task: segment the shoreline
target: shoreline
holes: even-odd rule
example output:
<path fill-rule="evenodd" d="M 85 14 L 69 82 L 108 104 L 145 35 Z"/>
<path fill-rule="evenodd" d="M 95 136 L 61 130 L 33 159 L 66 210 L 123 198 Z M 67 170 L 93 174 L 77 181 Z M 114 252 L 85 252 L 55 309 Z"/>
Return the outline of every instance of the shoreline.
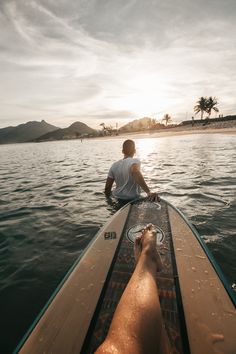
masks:
<path fill-rule="evenodd" d="M 153 131 L 128 132 L 124 132 L 117 135 L 111 135 L 96 137 L 92 137 L 90 138 L 84 137 L 83 140 L 104 140 L 109 139 L 107 140 L 114 139 L 137 139 L 158 138 L 176 136 L 186 135 L 209 134 L 219 134 L 232 135 L 236 135 L 236 125 L 229 127 L 207 127 L 203 128 L 195 127 L 182 127 L 184 126 L 179 127 L 169 128 Z M 20 144 L 39 143 L 47 142 L 63 141 L 76 140 L 80 140 L 80 138 L 76 139 L 71 139 L 47 140 L 36 142 L 29 141 L 27 142 L 19 142 L 0 144 L 0 146 Z"/>
<path fill-rule="evenodd" d="M 183 127 L 179 127 L 175 128 L 172 128 L 164 130 L 159 131 L 137 132 L 129 132 L 121 133 L 117 136 L 106 136 L 97 138 L 93 138 L 98 140 L 103 139 L 117 139 L 127 137 L 133 137 L 137 139 L 138 138 L 159 138 L 171 136 L 191 135 L 202 134 L 217 134 L 236 135 L 236 127 L 226 128 L 215 128 L 197 129 L 199 128 L 191 129 L 187 129 Z"/>

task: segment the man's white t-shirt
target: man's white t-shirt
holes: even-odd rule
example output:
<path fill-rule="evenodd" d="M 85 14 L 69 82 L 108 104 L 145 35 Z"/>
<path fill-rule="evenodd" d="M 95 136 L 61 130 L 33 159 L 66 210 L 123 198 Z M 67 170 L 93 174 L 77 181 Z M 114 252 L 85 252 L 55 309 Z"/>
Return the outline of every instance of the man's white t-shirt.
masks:
<path fill-rule="evenodd" d="M 115 191 L 114 189 L 113 194 L 116 198 L 121 199 L 134 199 L 139 197 L 140 193 L 140 187 L 134 180 L 131 174 L 131 166 L 134 164 L 138 164 L 140 167 L 140 160 L 136 158 L 128 157 L 129 158 L 122 159 L 114 163 L 111 167 L 107 176 L 115 180 L 116 186 Z"/>

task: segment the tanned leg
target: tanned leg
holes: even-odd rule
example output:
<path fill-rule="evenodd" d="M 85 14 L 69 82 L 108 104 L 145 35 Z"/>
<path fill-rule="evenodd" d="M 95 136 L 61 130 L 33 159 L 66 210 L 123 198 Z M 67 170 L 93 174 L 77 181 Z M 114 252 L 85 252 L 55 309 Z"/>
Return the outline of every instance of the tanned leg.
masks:
<path fill-rule="evenodd" d="M 137 264 L 134 272 L 123 294 L 115 312 L 108 334 L 105 340 L 95 353 L 98 354 L 105 353 L 134 354 L 144 354 L 169 353 L 164 343 L 165 332 L 162 319 L 158 293 L 156 282 L 156 273 L 160 268 L 161 264 L 160 257 L 156 250 L 156 234 L 153 230 L 152 225 L 148 225 L 144 231 L 142 237 L 135 242 L 135 255 L 137 259 Z"/>

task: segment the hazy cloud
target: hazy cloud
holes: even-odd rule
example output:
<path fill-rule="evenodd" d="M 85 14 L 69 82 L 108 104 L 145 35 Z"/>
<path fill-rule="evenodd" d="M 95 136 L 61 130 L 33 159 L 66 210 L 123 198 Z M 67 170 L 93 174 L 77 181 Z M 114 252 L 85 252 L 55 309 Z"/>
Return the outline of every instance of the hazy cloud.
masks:
<path fill-rule="evenodd" d="M 95 127 L 103 120 L 114 122 L 158 113 L 156 118 L 160 118 L 163 113 L 171 113 L 176 120 L 191 116 L 195 101 L 202 95 L 213 95 L 219 98 L 219 107 L 222 113 L 234 113 L 236 90 L 235 86 L 236 28 L 235 20 L 236 4 L 235 0 L 211 0 L 207 2 L 202 0 L 146 0 L 76 0 L 2 0 L 0 4 L 0 66 L 0 101 L 1 107 L 0 126 L 19 124 L 30 119 L 45 119 L 54 124 L 64 126 L 68 125 L 68 121 L 75 118 Z"/>

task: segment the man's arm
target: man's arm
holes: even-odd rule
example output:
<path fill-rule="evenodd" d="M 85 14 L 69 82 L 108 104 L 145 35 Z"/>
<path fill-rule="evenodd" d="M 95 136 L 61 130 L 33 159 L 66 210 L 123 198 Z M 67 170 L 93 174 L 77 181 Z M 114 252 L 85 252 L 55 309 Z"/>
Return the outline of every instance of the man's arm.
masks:
<path fill-rule="evenodd" d="M 105 188 L 105 193 L 108 197 L 111 193 L 111 191 L 114 181 L 114 179 L 108 176 L 106 181 Z"/>
<path fill-rule="evenodd" d="M 159 201 L 159 198 L 157 193 L 152 193 L 147 185 L 141 172 L 138 164 L 133 164 L 131 167 L 131 173 L 135 181 L 147 194 L 150 200 L 155 201 Z"/>

